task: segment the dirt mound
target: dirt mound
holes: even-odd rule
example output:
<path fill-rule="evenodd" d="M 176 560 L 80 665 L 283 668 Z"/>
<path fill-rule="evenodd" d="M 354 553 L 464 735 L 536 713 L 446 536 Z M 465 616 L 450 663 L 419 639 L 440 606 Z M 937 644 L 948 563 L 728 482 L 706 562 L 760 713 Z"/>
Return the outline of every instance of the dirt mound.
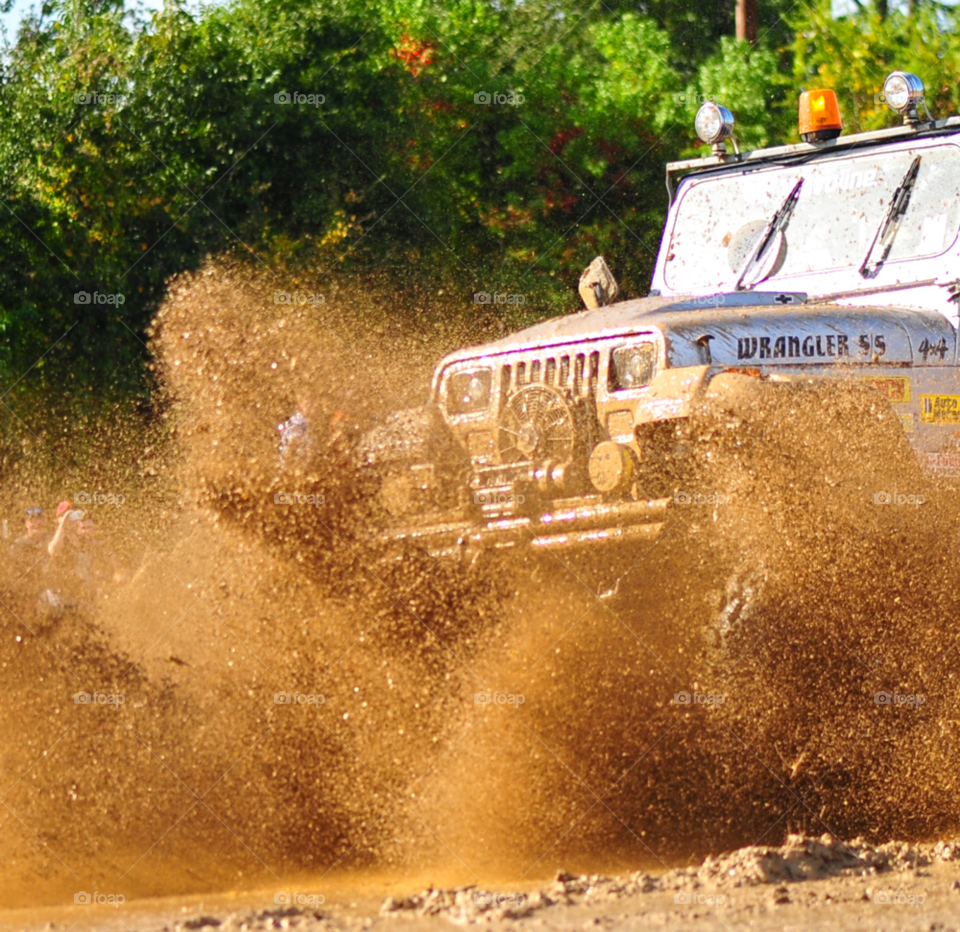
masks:
<path fill-rule="evenodd" d="M 441 916 L 459 925 L 524 919 L 549 908 L 599 904 L 635 898 L 646 894 L 674 892 L 677 905 L 692 903 L 722 905 L 725 899 L 723 893 L 707 892 L 747 886 L 790 884 L 836 877 L 870 877 L 891 872 L 914 872 L 937 861 L 955 860 L 956 842 L 917 846 L 897 841 L 874 847 L 858 838 L 845 843 L 827 834 L 819 838 L 791 835 L 781 847 L 748 847 L 705 859 L 699 868 L 674 869 L 656 877 L 640 871 L 627 876 L 575 875 L 560 869 L 549 886 L 530 892 L 491 892 L 475 885 L 444 889 L 429 889 L 408 897 L 388 897 L 381 906 L 380 916 Z"/>
<path fill-rule="evenodd" d="M 769 883 L 794 882 L 844 875 L 863 876 L 890 871 L 913 871 L 937 861 L 949 861 L 954 859 L 956 844 L 941 842 L 934 845 L 913 845 L 903 842 L 891 842 L 875 846 L 859 838 L 844 843 L 830 835 L 814 838 L 791 834 L 782 847 L 748 847 L 705 860 L 697 872 L 697 878 L 703 883 L 738 886 Z"/>

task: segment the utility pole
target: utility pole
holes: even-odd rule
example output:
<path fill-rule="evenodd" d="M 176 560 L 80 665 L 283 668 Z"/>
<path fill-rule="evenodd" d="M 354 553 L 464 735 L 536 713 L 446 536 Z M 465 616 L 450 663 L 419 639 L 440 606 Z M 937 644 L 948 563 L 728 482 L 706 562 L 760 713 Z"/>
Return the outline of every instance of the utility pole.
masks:
<path fill-rule="evenodd" d="M 757 40 L 757 9 L 756 0 L 737 0 L 736 9 L 736 36 L 737 40 L 749 42 L 754 45 Z"/>

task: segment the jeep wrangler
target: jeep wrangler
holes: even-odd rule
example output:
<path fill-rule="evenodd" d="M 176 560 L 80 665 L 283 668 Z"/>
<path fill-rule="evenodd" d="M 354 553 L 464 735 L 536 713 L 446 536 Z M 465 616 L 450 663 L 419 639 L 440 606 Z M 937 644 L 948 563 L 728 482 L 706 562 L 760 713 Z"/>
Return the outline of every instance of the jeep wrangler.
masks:
<path fill-rule="evenodd" d="M 697 114 L 697 132 L 712 154 L 666 166 L 669 209 L 648 297 L 614 303 L 618 286 L 601 258 L 580 279 L 585 311 L 537 324 L 496 342 L 448 354 L 436 367 L 429 403 L 370 430 L 362 442 L 362 465 L 379 477 L 386 539 L 418 546 L 435 555 L 521 547 L 545 550 L 656 539 L 683 489 L 683 425 L 707 398 L 733 397 L 747 384 L 853 380 L 878 390 L 894 412 L 922 465 L 932 472 L 955 473 L 960 467 L 960 378 L 956 327 L 960 280 L 960 117 L 932 120 L 924 107 L 922 83 L 912 75 L 895 71 L 884 85 L 887 102 L 904 116 L 902 126 L 844 137 L 833 91 L 806 91 L 801 99 L 801 143 L 748 152 L 736 148 L 733 117 L 726 108 L 707 101 Z"/>

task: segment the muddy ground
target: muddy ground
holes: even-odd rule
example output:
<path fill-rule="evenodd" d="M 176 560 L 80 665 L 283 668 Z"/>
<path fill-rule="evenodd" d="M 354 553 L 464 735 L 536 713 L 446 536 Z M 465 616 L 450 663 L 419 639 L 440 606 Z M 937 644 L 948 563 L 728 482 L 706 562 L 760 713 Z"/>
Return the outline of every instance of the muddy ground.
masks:
<path fill-rule="evenodd" d="M 801 929 L 950 930 L 960 928 L 960 851 L 950 844 L 912 846 L 902 842 L 873 847 L 857 840 L 844 845 L 826 836 L 820 839 L 792 836 L 779 848 L 750 847 L 708 859 L 697 868 L 681 868 L 658 874 L 639 872 L 624 876 L 578 875 L 559 870 L 551 880 L 521 887 L 466 885 L 409 892 L 410 879 L 384 876 L 354 884 L 304 877 L 273 896 L 234 892 L 205 898 L 169 899 L 0 914 L 0 928 L 149 932 L 178 932 L 201 929 L 236 932 L 294 928 L 306 932 L 361 930 L 424 932 L 454 928 L 501 930 L 668 930 Z M 385 899 L 375 889 L 392 891 Z"/>

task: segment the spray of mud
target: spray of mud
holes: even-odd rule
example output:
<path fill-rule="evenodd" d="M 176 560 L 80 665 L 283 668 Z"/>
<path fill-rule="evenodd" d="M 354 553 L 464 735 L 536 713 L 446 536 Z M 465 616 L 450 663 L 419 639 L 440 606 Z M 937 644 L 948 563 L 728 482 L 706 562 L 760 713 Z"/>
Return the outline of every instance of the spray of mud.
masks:
<path fill-rule="evenodd" d="M 274 292 L 321 292 L 317 285 L 221 263 L 174 282 L 151 336 L 160 396 L 149 424 L 91 428 L 84 460 L 62 467 L 23 456 L 8 464 L 9 507 L 76 481 L 126 493 L 128 503 L 100 523 L 128 573 L 103 589 L 97 608 L 46 616 L 35 609 L 36 567 L 9 569 L 3 602 L 2 823 L 8 842 L 2 864 L 9 904 L 92 889 L 131 896 L 274 885 L 304 874 L 318 891 L 344 873 L 515 882 L 555 870 L 654 867 L 740 844 L 781 841 L 789 830 L 918 839 L 955 829 L 957 594 L 952 582 L 960 526 L 952 492 L 920 477 L 891 407 L 868 385 L 840 391 L 730 379 L 677 439 L 694 465 L 673 479 L 677 502 L 660 541 L 629 552 L 579 558 L 518 554 L 468 565 L 385 551 L 377 542 L 378 496 L 353 456 L 363 431 L 424 398 L 433 362 L 447 348 L 489 338 L 497 325 L 370 282 L 327 289 L 323 306 L 275 304 Z M 310 454 L 280 466 L 277 428 L 300 404 L 318 427 Z M 124 698 L 122 703 L 75 702 L 81 692 Z M 898 497 L 923 496 L 922 508 L 896 504 Z"/>

